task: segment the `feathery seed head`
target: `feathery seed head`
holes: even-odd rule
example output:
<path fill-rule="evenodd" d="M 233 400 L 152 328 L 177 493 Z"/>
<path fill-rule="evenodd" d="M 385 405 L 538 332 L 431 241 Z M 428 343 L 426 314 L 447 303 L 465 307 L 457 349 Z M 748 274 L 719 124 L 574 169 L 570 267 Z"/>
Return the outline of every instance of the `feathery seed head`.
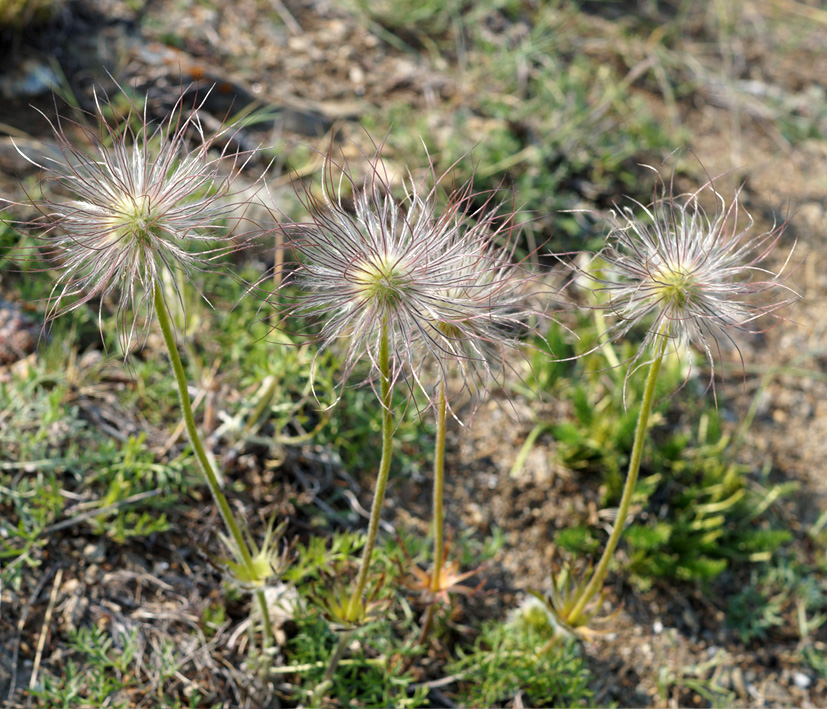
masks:
<path fill-rule="evenodd" d="M 752 234 L 753 220 L 739 208 L 739 193 L 728 205 L 711 180 L 694 193 L 676 196 L 663 184 L 652 205 L 639 205 L 639 216 L 630 207 L 612 214 L 606 248 L 598 256 L 602 265 L 589 276 L 604 299 L 600 307 L 612 313 L 618 321 L 607 334 L 610 339 L 617 339 L 645 320 L 649 326 L 636 360 L 640 360 L 651 345 L 665 337 L 686 349 L 693 344 L 704 353 L 712 368 L 710 383 L 714 383 L 714 354 L 723 340 L 734 344 L 732 331 L 756 332 L 750 325 L 764 316 L 770 316 L 797 298 L 797 294 L 781 282 L 781 272 L 775 273 L 761 265 L 778 243 L 782 229 L 776 228 L 761 234 Z M 709 190 L 716 201 L 716 210 L 711 216 L 701 207 L 699 199 L 704 190 Z"/>
<path fill-rule="evenodd" d="M 197 107 L 186 117 L 180 100 L 168 118 L 155 127 L 133 104 L 125 116 L 98 102 L 94 119 L 98 127 L 72 122 L 90 146 L 86 152 L 64 130 L 68 120 L 58 117 L 54 127 L 56 141 L 64 159 L 42 165 L 48 179 L 76 197 L 62 202 L 47 196 L 37 205 L 43 216 L 38 223 L 48 225 L 40 237 L 46 246 L 45 251 L 59 273 L 51 296 L 47 320 L 100 297 L 99 321 L 106 296 L 114 295 L 118 300 L 119 335 L 126 355 L 138 330 L 141 313 L 151 309 L 155 290 L 164 272 L 200 270 L 233 247 L 222 225 L 234 208 L 227 200 L 234 177 L 222 177 L 222 155 L 210 154 L 218 135 L 207 139 L 199 121 Z M 144 335 L 152 318 L 147 317 L 141 329 Z M 116 113 L 116 119 L 106 119 L 107 109 Z M 241 155 L 234 153 L 235 168 Z"/>
<path fill-rule="evenodd" d="M 312 222 L 298 227 L 299 235 L 291 245 L 301 258 L 294 279 L 304 292 L 291 312 L 325 317 L 320 337 L 323 347 L 345 342 L 344 384 L 357 362 L 366 357 L 377 368 L 380 332 L 384 326 L 389 337 L 393 382 L 404 376 L 432 400 L 436 386 L 455 373 L 466 391 L 477 397 L 483 393 L 508 348 L 517 346 L 514 334 L 526 328 L 530 315 L 524 301 L 524 286 L 530 276 L 512 260 L 515 237 L 514 212 L 503 215 L 491 196 L 473 193 L 471 181 L 449 197 L 444 208 L 439 207 L 446 176 L 436 177 L 431 164 L 427 176 L 418 182 L 409 174 L 403 200 L 394 199 L 378 153 L 368 164 L 368 173 L 362 184 L 357 184 L 346 166 L 340 167 L 327 159 L 322 200 L 306 199 Z M 354 206 L 353 212 L 345 207 L 343 186 L 349 186 Z"/>

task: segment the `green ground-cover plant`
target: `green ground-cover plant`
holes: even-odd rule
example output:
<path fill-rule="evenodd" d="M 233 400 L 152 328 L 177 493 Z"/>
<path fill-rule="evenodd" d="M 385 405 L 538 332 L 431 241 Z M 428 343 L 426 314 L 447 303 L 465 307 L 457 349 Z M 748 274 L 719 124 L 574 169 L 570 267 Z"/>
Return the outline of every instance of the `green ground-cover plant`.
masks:
<path fill-rule="evenodd" d="M 728 688 L 723 686 L 718 676 L 721 670 L 730 664 L 731 660 L 724 651 L 719 650 L 713 657 L 706 661 L 691 666 L 683 667 L 677 670 L 669 667 L 662 667 L 657 679 L 658 691 L 662 701 L 666 702 L 671 699 L 680 703 L 683 699 L 685 691 L 691 692 L 706 701 L 710 707 L 724 709 L 736 703 L 737 699 L 737 693 Z"/>
<path fill-rule="evenodd" d="M 424 706 L 427 688 L 412 688 L 413 676 L 401 668 L 405 659 L 419 656 L 422 651 L 409 641 L 416 622 L 416 615 L 407 597 L 400 591 L 404 570 L 399 561 L 402 555 L 394 538 L 380 538 L 372 558 L 371 577 L 380 581 L 377 585 L 369 584 L 365 600 L 367 617 L 363 622 L 363 631 L 353 638 L 348 657 L 338 659 L 331 671 L 331 659 L 337 656 L 340 636 L 351 626 L 341 624 L 340 618 L 347 610 L 350 598 L 350 587 L 341 583 L 342 578 L 353 580 L 356 574 L 358 553 L 365 547 L 366 536 L 361 533 L 337 533 L 329 541 L 316 536 L 296 547 L 296 558 L 284 575 L 286 581 L 294 583 L 299 595 L 292 613 L 297 626 L 294 636 L 285 647 L 285 664 L 272 669 L 277 676 L 299 675 L 302 685 L 297 695 L 311 701 L 327 701 L 319 696 L 319 686 L 327 687 L 330 695 L 345 704 L 356 701 L 369 706 Z"/>
<path fill-rule="evenodd" d="M 363 645 L 339 662 L 330 682 L 326 676 L 330 658 L 335 652 L 337 637 L 331 631 L 329 623 L 321 618 L 317 609 L 298 610 L 295 617 L 299 632 L 288 643 L 285 649 L 292 664 L 275 669 L 279 673 L 286 672 L 298 674 L 302 680 L 302 685 L 296 693 L 297 698 L 310 703 L 317 699 L 317 690 L 320 684 L 331 687 L 329 695 L 345 706 L 357 703 L 361 706 L 372 707 L 396 706 L 405 707 L 429 706 L 426 686 L 414 687 L 413 676 L 395 673 L 388 661 L 389 656 L 399 659 L 400 645 L 396 632 L 400 626 L 409 629 L 414 620 L 412 616 L 401 619 L 389 611 L 382 620 L 372 623 L 365 628 L 370 634 L 370 650 Z"/>
<path fill-rule="evenodd" d="M 186 660 L 177 654 L 169 644 L 162 644 L 150 665 L 141 665 L 140 643 L 135 633 L 122 635 L 115 639 L 103 630 L 91 627 L 83 627 L 69 633 L 68 648 L 70 655 L 59 678 L 45 673 L 40 687 L 29 692 L 40 707 L 58 707 L 69 709 L 73 707 L 110 706 L 125 709 L 134 705 L 136 696 L 165 709 L 176 709 L 205 706 L 203 697 L 196 691 L 185 694 L 176 686 L 180 684 L 175 675 Z"/>
<path fill-rule="evenodd" d="M 458 659 L 446 669 L 460 681 L 460 697 L 465 706 L 496 706 L 505 703 L 510 697 L 518 696 L 533 706 L 591 706 L 592 693 L 588 687 L 591 676 L 585 664 L 581 648 L 574 640 L 561 638 L 554 626 L 545 607 L 531 599 L 514 611 L 508 620 L 486 623 L 472 648 L 458 650 Z"/>
<path fill-rule="evenodd" d="M 417 682 L 409 667 L 428 651 L 418 640 L 419 611 L 423 608 L 422 596 L 411 573 L 411 563 L 426 563 L 432 551 L 428 538 L 407 535 L 379 537 L 372 563 L 372 576 L 382 579 L 382 596 L 374 599 L 381 609 L 352 640 L 348 655 L 337 664 L 329 686 L 329 696 L 345 704 L 356 702 L 368 706 L 427 706 L 431 704 L 428 684 Z M 330 613 L 331 591 L 337 593 L 337 585 L 330 582 L 333 576 L 353 576 L 356 566 L 356 554 L 364 545 L 364 534 L 339 533 L 326 541 L 318 536 L 296 546 L 296 558 L 282 578 L 296 585 L 298 596 L 293 616 L 297 627 L 284 649 L 285 663 L 272 669 L 277 677 L 301 676 L 302 685 L 296 696 L 318 701 L 318 686 L 324 679 L 338 644 L 334 628 L 341 628 Z M 519 642 L 498 655 L 500 670 L 512 673 L 507 681 L 494 680 L 501 698 L 517 692 L 524 680 L 528 689 L 544 687 L 550 683 L 560 688 L 561 696 L 572 696 L 585 690 L 582 685 L 588 674 L 581 665 L 576 676 L 562 675 L 556 680 L 530 680 L 530 667 L 537 667 L 537 647 L 521 635 Z M 492 558 L 504 543 L 500 535 L 481 541 L 468 533 L 453 540 L 453 555 L 464 564 L 479 564 Z M 435 635 L 442 637 L 452 634 L 447 622 L 453 614 L 447 610 L 434 616 Z M 487 657 L 489 636 L 486 631 L 476 645 L 458 651 L 469 663 L 473 654 L 478 651 Z M 472 671 L 459 673 L 470 688 L 476 684 L 476 674 Z M 534 639 L 549 640 L 552 634 L 545 628 Z M 578 653 L 572 646 L 564 651 L 569 659 Z M 463 638 L 457 636 L 455 648 L 468 645 Z M 560 650 L 551 650 L 546 656 L 557 658 Z M 346 604 L 349 596 L 345 592 L 339 600 Z"/>
<path fill-rule="evenodd" d="M 642 507 L 643 521 L 630 522 L 626 533 L 630 571 L 638 582 L 647 586 L 655 576 L 699 580 L 717 577 L 732 559 L 762 561 L 792 537 L 789 531 L 777 527 L 764 514 L 771 503 L 795 492 L 795 484 L 759 486 L 750 483 L 749 469 L 728 458 L 729 437 L 720 430 L 720 414 L 704 395 L 704 384 L 696 379 L 685 382 L 684 362 L 674 355 L 663 363 L 651 444 L 644 460 L 642 478 L 637 482 L 633 503 Z M 557 396 L 572 402 L 572 418 L 564 423 L 537 422 L 538 430 L 553 435 L 560 462 L 584 475 L 597 474 L 602 478 L 605 504 L 616 504 L 621 494 L 623 465 L 628 464 L 644 381 L 639 373 L 626 380 L 622 369 L 608 369 L 605 355 L 594 351 L 563 369 L 556 363 L 547 368 L 536 358 L 538 373 Z M 579 525 L 561 530 L 555 539 L 560 546 L 575 554 L 595 554 L 599 541 L 590 528 Z M 696 405 L 684 404 L 682 397 L 669 395 L 682 387 L 697 394 Z M 582 341 L 593 339 L 594 327 L 579 328 Z M 631 354 L 631 344 L 617 350 L 623 359 Z"/>
<path fill-rule="evenodd" d="M 793 494 L 798 484 L 788 483 L 765 487 L 752 484 L 748 475 L 749 469 L 727 459 L 728 436 L 722 435 L 714 444 L 699 439 L 694 446 L 680 447 L 668 452 L 664 473 L 651 480 L 638 501 L 653 507 L 668 497 L 668 514 L 662 506 L 649 522 L 630 524 L 626 534 L 629 547 L 629 568 L 635 578 L 670 577 L 685 580 L 708 580 L 722 573 L 732 561 L 765 561 L 793 537 L 790 531 L 780 527 L 766 512 L 773 503 Z"/>
<path fill-rule="evenodd" d="M 160 462 L 146 449 L 141 435 L 117 442 L 97 427 L 77 401 L 76 392 L 86 387 L 100 386 L 95 376 L 98 372 L 57 365 L 65 360 L 65 351 L 59 339 L 42 349 L 37 364 L 16 380 L 0 384 L 0 414 L 3 424 L 0 428 L 0 485 L 2 489 L 3 581 L 18 586 L 23 569 L 40 564 L 39 548 L 46 546 L 59 529 L 76 525 L 97 534 L 105 534 L 119 543 L 131 536 L 142 536 L 165 529 L 167 524 L 163 511 L 191 489 L 194 481 L 187 473 L 188 455 Z M 76 498 L 74 504 L 60 493 L 68 488 Z"/>
<path fill-rule="evenodd" d="M 808 664 L 818 671 L 824 673 L 824 662 L 817 662 L 818 652 L 812 642 L 827 619 L 827 583 L 822 569 L 818 569 L 809 559 L 801 558 L 791 550 L 778 554 L 752 569 L 749 582 L 741 591 L 730 598 L 727 609 L 727 622 L 745 644 L 757 641 L 766 642 L 773 634 L 794 635 L 800 640 L 798 650 Z M 789 624 L 784 618 L 790 615 L 795 618 L 795 624 Z"/>

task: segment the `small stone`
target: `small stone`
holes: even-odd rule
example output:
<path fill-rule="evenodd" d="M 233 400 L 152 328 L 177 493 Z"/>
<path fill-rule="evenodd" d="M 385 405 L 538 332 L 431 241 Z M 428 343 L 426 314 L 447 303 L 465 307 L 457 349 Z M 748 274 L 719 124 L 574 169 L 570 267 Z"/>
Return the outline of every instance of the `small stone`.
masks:
<path fill-rule="evenodd" d="M 106 552 L 105 545 L 100 542 L 98 543 L 91 543 L 86 545 L 83 550 L 83 555 L 87 560 L 93 564 L 100 564 L 104 562 L 106 557 Z"/>
<path fill-rule="evenodd" d="M 89 606 L 89 599 L 82 595 L 83 588 L 78 584 L 76 591 L 72 593 L 64 603 L 61 612 L 64 627 L 70 631 L 74 631 L 82 624 Z"/>
<path fill-rule="evenodd" d="M 472 526 L 478 529 L 487 526 L 489 515 L 488 510 L 476 503 L 470 503 L 467 507 L 467 514 L 468 520 Z"/>
<path fill-rule="evenodd" d="M 811 677 L 806 674 L 799 671 L 794 673 L 793 678 L 793 682 L 795 686 L 801 689 L 805 689 L 809 688 L 812 682 Z"/>
<path fill-rule="evenodd" d="M 363 69 L 357 65 L 353 65 L 350 69 L 349 74 L 349 78 L 355 92 L 360 95 L 364 93 L 365 89 L 364 85 L 365 79 L 365 73 Z"/>
<path fill-rule="evenodd" d="M 76 578 L 70 578 L 65 581 L 62 585 L 60 590 L 64 594 L 71 594 L 75 592 L 81 585 L 80 581 Z"/>

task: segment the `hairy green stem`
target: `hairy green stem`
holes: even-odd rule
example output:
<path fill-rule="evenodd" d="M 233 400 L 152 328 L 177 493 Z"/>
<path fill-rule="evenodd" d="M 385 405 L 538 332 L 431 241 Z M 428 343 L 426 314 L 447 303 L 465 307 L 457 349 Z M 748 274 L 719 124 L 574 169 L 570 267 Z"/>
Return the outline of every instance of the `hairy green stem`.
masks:
<path fill-rule="evenodd" d="M 441 384 L 437 412 L 437 426 L 435 448 L 433 498 L 434 567 L 431 583 L 431 589 L 434 593 L 440 590 L 441 574 L 444 561 L 444 511 L 443 507 L 444 487 L 444 467 L 447 421 L 446 388 L 444 379 Z"/>
<path fill-rule="evenodd" d="M 189 439 L 211 492 L 240 557 L 241 564 L 250 572 L 250 578 L 255 578 L 255 574 L 252 556 L 247 543 L 224 494 L 197 430 L 187 385 L 187 379 L 179 353 L 168 311 L 160 287 L 156 286 L 154 296 L 155 310 L 173 368 L 178 388 L 182 412 Z M 256 594 L 264 627 L 264 648 L 271 646 L 274 638 L 265 596 L 263 590 L 257 589 Z"/>
<path fill-rule="evenodd" d="M 576 625 L 588 604 L 602 587 L 611 559 L 618 544 L 623 531 L 638 477 L 647 430 L 652 408 L 656 383 L 666 349 L 667 337 L 662 334 L 659 346 L 649 369 L 638 419 L 630 462 L 614 527 L 602 556 L 588 584 L 570 613 L 567 619 L 571 625 Z"/>
<path fill-rule="evenodd" d="M 444 563 L 444 466 L 447 423 L 447 410 L 445 381 L 441 383 L 436 415 L 436 434 L 434 464 L 433 510 L 434 560 L 430 586 L 430 590 L 435 594 L 440 590 L 442 578 L 442 570 Z M 417 644 L 423 644 L 431 630 L 436 609 L 436 599 L 429 603 L 424 615 Z M 402 672 L 407 671 L 413 659 L 412 655 L 403 665 Z"/>
<path fill-rule="evenodd" d="M 383 321 L 379 336 L 379 353 L 378 360 L 381 384 L 382 424 L 383 441 L 381 458 L 370 516 L 367 537 L 355 586 L 347 606 L 346 615 L 348 620 L 357 620 L 359 606 L 366 586 L 371 559 L 377 536 L 390 468 L 393 436 L 393 423 L 391 407 L 391 394 L 389 341 L 387 321 Z M 327 691 L 346 647 L 352 636 L 353 632 L 342 632 L 322 681 L 315 691 L 315 696 L 323 696 Z"/>
<path fill-rule="evenodd" d="M 387 321 L 383 323 L 380 331 L 379 354 L 379 364 L 381 384 L 382 432 L 383 438 L 381 459 L 371 511 L 367 536 L 356 584 L 349 602 L 347 612 L 348 618 L 354 619 L 366 585 L 372 554 L 376 541 L 390 468 L 393 436 L 393 423 L 391 405 L 391 394 L 389 344 Z"/>

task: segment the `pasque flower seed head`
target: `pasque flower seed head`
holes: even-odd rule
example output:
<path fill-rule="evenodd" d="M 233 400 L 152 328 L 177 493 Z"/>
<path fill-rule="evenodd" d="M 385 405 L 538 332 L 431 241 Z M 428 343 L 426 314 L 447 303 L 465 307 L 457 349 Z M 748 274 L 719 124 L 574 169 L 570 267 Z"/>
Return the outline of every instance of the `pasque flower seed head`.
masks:
<path fill-rule="evenodd" d="M 200 269 L 233 248 L 222 225 L 234 209 L 228 199 L 233 177 L 222 177 L 221 156 L 211 154 L 217 136 L 205 137 L 196 108 L 186 117 L 180 101 L 167 119 L 155 127 L 133 104 L 125 116 L 96 98 L 96 129 L 85 123 L 77 123 L 58 118 L 54 125 L 56 141 L 64 160 L 50 160 L 43 168 L 58 189 L 45 189 L 46 194 L 69 191 L 75 199 L 44 198 L 38 205 L 47 230 L 39 236 L 58 273 L 48 311 L 48 319 L 99 298 L 99 320 L 107 296 L 114 295 L 118 300 L 119 332 L 125 355 L 138 331 L 140 314 L 152 308 L 154 293 L 165 271 Z M 89 146 L 79 147 L 66 131 L 70 124 L 82 134 Z M 151 320 L 146 317 L 143 332 Z"/>
<path fill-rule="evenodd" d="M 321 199 L 307 199 L 313 222 L 301 226 L 292 246 L 301 259 L 294 278 L 303 290 L 292 313 L 324 317 L 320 338 L 325 348 L 340 340 L 345 343 L 344 381 L 364 356 L 377 368 L 380 330 L 386 327 L 392 362 L 392 381 L 407 376 L 429 396 L 452 373 L 457 373 L 470 394 L 479 395 L 487 388 L 495 360 L 501 364 L 505 350 L 516 345 L 513 334 L 526 327 L 530 315 L 523 298 L 527 272 L 512 260 L 516 229 L 513 211 L 504 215 L 491 196 L 474 193 L 470 181 L 448 198 L 445 208 L 439 208 L 445 176 L 437 177 L 431 164 L 427 176 L 417 183 L 409 174 L 403 200 L 394 198 L 379 155 L 369 162 L 368 173 L 362 184 L 356 184 L 347 166 L 339 167 L 328 158 Z M 350 193 L 354 209 L 345 207 L 345 194 Z"/>
<path fill-rule="evenodd" d="M 627 207 L 612 214 L 606 248 L 599 254 L 596 268 L 590 270 L 590 278 L 596 282 L 595 290 L 603 295 L 601 307 L 613 314 L 617 322 L 607 335 L 613 340 L 644 321 L 648 327 L 637 360 L 656 342 L 664 337 L 684 348 L 694 345 L 704 353 L 711 366 L 710 382 L 714 382 L 714 359 L 722 340 L 732 342 L 733 330 L 756 332 L 752 324 L 796 299 L 797 295 L 781 281 L 781 275 L 761 265 L 778 243 L 782 230 L 778 228 L 759 234 L 752 233 L 753 219 L 740 208 L 738 191 L 729 205 L 710 180 L 696 192 L 686 195 L 676 195 L 664 185 L 652 204 L 646 207 L 636 202 L 639 211 Z M 700 197 L 706 189 L 717 204 L 714 213 L 709 215 L 700 204 Z"/>

